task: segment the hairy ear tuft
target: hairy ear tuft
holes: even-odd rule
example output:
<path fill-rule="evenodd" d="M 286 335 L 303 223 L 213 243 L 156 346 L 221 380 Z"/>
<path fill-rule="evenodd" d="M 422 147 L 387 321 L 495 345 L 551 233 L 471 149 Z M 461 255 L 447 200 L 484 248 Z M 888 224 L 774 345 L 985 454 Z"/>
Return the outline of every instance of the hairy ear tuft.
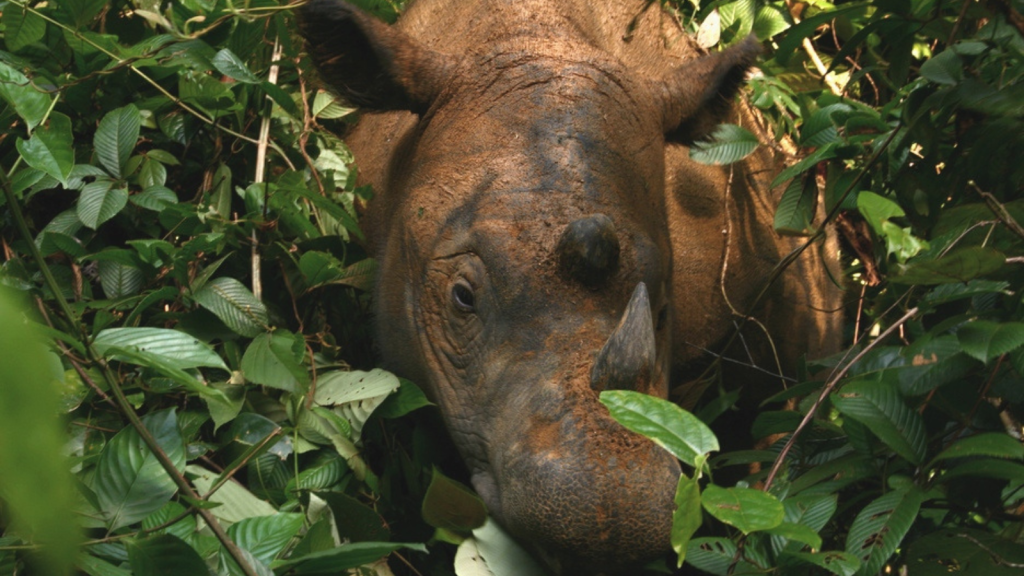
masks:
<path fill-rule="evenodd" d="M 299 29 L 306 41 L 307 49 L 323 80 L 336 92 L 351 103 L 366 108 L 378 110 L 408 110 L 418 113 L 424 113 L 446 84 L 453 65 L 449 57 L 424 47 L 396 28 L 391 27 L 350 4 L 337 0 L 311 0 L 299 12 Z"/>
<path fill-rule="evenodd" d="M 677 67 L 662 80 L 661 86 L 664 96 L 664 123 L 666 135 L 670 139 L 691 142 L 706 136 L 715 126 L 723 121 L 731 106 L 732 100 L 745 80 L 746 75 L 761 51 L 761 45 L 751 34 L 741 42 L 722 51 L 707 55 Z"/>

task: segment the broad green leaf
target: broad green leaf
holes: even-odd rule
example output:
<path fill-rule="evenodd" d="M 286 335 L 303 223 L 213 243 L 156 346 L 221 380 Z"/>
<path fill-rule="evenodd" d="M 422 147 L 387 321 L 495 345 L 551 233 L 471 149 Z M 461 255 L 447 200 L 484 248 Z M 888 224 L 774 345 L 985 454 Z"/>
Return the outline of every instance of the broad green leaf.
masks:
<path fill-rule="evenodd" d="M 981 361 L 987 363 L 992 359 L 1013 351 L 1024 345 L 1024 322 L 1014 322 L 998 323 L 980 320 L 976 320 L 960 327 L 956 334 L 964 352 Z"/>
<path fill-rule="evenodd" d="M 180 503 L 172 501 L 167 503 L 157 511 L 143 519 L 141 526 L 145 531 L 153 531 L 159 534 L 168 533 L 183 539 L 190 537 L 197 530 L 197 521 L 195 516 L 187 514 L 187 509 Z M 181 519 L 169 526 L 164 525 L 175 517 Z"/>
<path fill-rule="evenodd" d="M 811 173 L 807 173 L 800 178 L 794 178 L 783 193 L 775 213 L 773 227 L 777 233 L 788 236 L 807 236 L 814 232 L 813 222 L 817 204 L 818 190 L 815 175 Z"/>
<path fill-rule="evenodd" d="M 315 117 L 325 119 L 337 119 L 355 112 L 356 109 L 342 106 L 336 97 L 329 92 L 321 90 L 316 93 L 311 111 Z"/>
<path fill-rule="evenodd" d="M 671 402 L 641 393 L 621 390 L 601 391 L 600 400 L 609 410 L 612 417 L 627 429 L 647 437 L 692 467 L 697 457 L 719 449 L 717 438 L 706 425 L 690 413 Z"/>
<path fill-rule="evenodd" d="M 193 576 L 209 573 L 205 563 L 193 547 L 174 535 L 168 534 L 162 534 L 142 539 L 131 539 L 126 542 L 127 551 L 133 574 L 137 576 Z"/>
<path fill-rule="evenodd" d="M 331 492 L 320 492 L 315 495 L 325 501 L 333 515 L 338 534 L 342 541 L 367 542 L 387 541 L 391 536 L 385 522 L 377 512 L 355 498 L 346 494 Z"/>
<path fill-rule="evenodd" d="M 473 531 L 473 536 L 479 551 L 491 572 L 496 576 L 545 576 L 549 574 L 514 540 L 491 518 L 483 526 Z"/>
<path fill-rule="evenodd" d="M 904 210 L 895 202 L 875 193 L 867 191 L 861 191 L 857 197 L 857 208 L 878 235 L 884 235 L 882 224 L 887 221 L 893 218 L 906 216 Z"/>
<path fill-rule="evenodd" d="M 223 484 L 217 491 L 209 496 L 209 492 L 217 478 L 218 474 L 196 465 L 189 465 L 186 470 L 192 478 L 192 483 L 201 496 L 206 497 L 209 501 L 221 505 L 212 509 L 211 513 L 220 520 L 233 523 L 249 518 L 273 515 L 277 513 L 277 509 L 269 503 L 258 498 L 239 483 L 230 481 Z"/>
<path fill-rule="evenodd" d="M 0 97 L 12 107 L 22 119 L 30 130 L 38 126 L 46 116 L 51 104 L 51 99 L 49 95 L 34 87 L 26 76 L 0 59 Z M 70 149 L 71 137 L 69 122 L 67 136 L 67 148 Z"/>
<path fill-rule="evenodd" d="M 267 330 L 269 319 L 266 307 L 243 285 L 233 278 L 221 277 L 211 281 L 194 294 L 195 301 L 216 315 L 233 331 L 243 336 L 254 337 Z"/>
<path fill-rule="evenodd" d="M 257 84 L 261 82 L 259 78 L 252 73 L 241 59 L 228 48 L 224 48 L 218 52 L 211 61 L 213 65 L 219 72 L 240 82 L 250 84 Z"/>
<path fill-rule="evenodd" d="M 175 365 L 175 361 L 166 359 L 161 355 L 131 347 L 121 347 L 108 345 L 107 353 L 109 357 L 134 364 L 151 368 L 182 386 L 187 390 L 196 394 L 208 401 L 213 401 L 229 404 L 231 403 L 222 392 L 204 384 L 191 375 Z"/>
<path fill-rule="evenodd" d="M 710 484 L 704 490 L 701 500 L 702 506 L 707 512 L 721 521 L 737 528 L 745 534 L 757 531 L 766 530 L 779 526 L 784 520 L 784 507 L 774 496 L 763 491 L 749 488 L 723 488 Z"/>
<path fill-rule="evenodd" d="M 76 567 L 89 576 L 133 576 L 133 572 L 110 563 L 99 558 L 88 554 L 80 554 Z"/>
<path fill-rule="evenodd" d="M 779 560 L 791 558 L 820 567 L 837 576 L 852 576 L 857 573 L 861 565 L 860 560 L 855 556 L 846 552 L 833 551 L 809 553 L 805 552 L 786 552 Z"/>
<path fill-rule="evenodd" d="M 904 262 L 908 259 L 929 248 L 929 243 L 913 235 L 910 227 L 901 227 L 888 221 L 881 222 L 882 234 L 886 240 L 887 254 L 894 254 L 899 262 Z"/>
<path fill-rule="evenodd" d="M 731 124 L 722 124 L 717 126 L 707 140 L 695 143 L 690 149 L 690 158 L 697 162 L 704 164 L 720 165 L 731 164 L 739 161 L 751 154 L 760 144 L 756 136 L 744 128 Z"/>
<path fill-rule="evenodd" d="M 64 456 L 68 442 L 62 430 L 68 424 L 57 417 L 60 413 L 59 385 L 63 379 L 59 362 L 56 370 L 51 369 L 53 353 L 48 353 L 34 324 L 25 320 L 26 314 L 15 306 L 7 291 L 0 291 L 0 383 L 0 497 L 4 502 L 5 533 L 31 535 L 31 542 L 41 546 L 39 573 L 69 575 L 78 553 L 79 524 L 69 520 L 68 511 L 76 508 L 77 493 L 68 471 L 69 463 Z"/>
<path fill-rule="evenodd" d="M 1018 440 L 1004 433 L 981 433 L 958 441 L 935 457 L 932 461 L 934 463 L 944 459 L 972 456 L 984 456 L 1019 460 L 1024 459 L 1024 445 Z"/>
<path fill-rule="evenodd" d="M 718 576 L 735 576 L 759 574 L 764 574 L 767 567 L 760 568 L 745 560 L 742 554 L 738 556 L 736 544 L 731 539 L 715 537 L 702 537 L 693 539 L 689 542 L 686 558 L 686 562 L 704 572 Z"/>
<path fill-rule="evenodd" d="M 757 10 L 756 16 L 753 24 L 752 31 L 760 41 L 764 41 L 772 38 L 790 27 L 790 19 L 788 14 L 782 9 L 774 5 L 761 5 Z"/>
<path fill-rule="evenodd" d="M 963 477 L 970 477 L 989 478 L 1016 481 L 1024 480 L 1024 464 L 1000 459 L 983 458 L 966 460 L 947 471 L 939 478 L 941 482 Z"/>
<path fill-rule="evenodd" d="M 390 419 L 398 418 L 421 407 L 433 405 L 419 387 L 410 381 L 399 378 L 400 386 L 397 392 L 388 396 L 375 412 L 379 417 Z"/>
<path fill-rule="evenodd" d="M 158 355 L 171 365 L 181 369 L 204 367 L 218 368 L 227 371 L 228 367 L 210 346 L 194 337 L 178 330 L 146 327 L 131 327 L 127 328 L 112 328 L 101 331 L 96 337 L 94 344 L 99 353 L 103 354 L 111 347 L 132 348 Z M 114 355 L 113 359 L 121 359 Z"/>
<path fill-rule="evenodd" d="M 268 516 L 245 518 L 231 525 L 228 529 L 228 534 L 237 545 L 248 551 L 258 560 L 264 564 L 269 564 L 287 545 L 303 526 L 304 515 L 300 513 L 278 513 Z"/>
<path fill-rule="evenodd" d="M 302 363 L 306 351 L 303 340 L 290 332 L 278 329 L 271 333 L 260 333 L 250 344 L 241 360 L 241 368 L 248 381 L 292 392 L 302 392 L 308 388 L 310 380 L 306 367 Z"/>
<path fill-rule="evenodd" d="M 104 179 L 87 184 L 82 191 L 77 204 L 77 214 L 80 221 L 89 228 L 96 230 L 102 224 L 117 215 L 127 205 L 128 195 L 125 189 L 113 188 L 114 182 Z"/>
<path fill-rule="evenodd" d="M 9 3 L 3 11 L 2 20 L 5 29 L 4 40 L 8 49 L 12 52 L 17 52 L 22 48 L 38 41 L 43 38 L 46 30 L 46 22 L 41 17 L 14 3 Z"/>
<path fill-rule="evenodd" d="M 874 380 L 856 380 L 845 385 L 837 392 L 831 395 L 832 404 L 845 416 L 852 418 L 868 427 L 871 431 L 896 452 L 914 464 L 922 464 L 925 454 L 927 438 L 923 421 L 918 413 L 907 406 L 895 388 L 887 382 Z"/>
<path fill-rule="evenodd" d="M 142 208 L 159 212 L 170 205 L 176 204 L 178 200 L 177 196 L 174 192 L 167 188 L 162 186 L 154 186 L 144 190 L 137 194 L 132 195 L 128 198 L 132 203 Z"/>
<path fill-rule="evenodd" d="M 904 349 L 908 357 L 906 365 L 896 369 L 901 393 L 907 396 L 919 396 L 941 386 L 957 381 L 977 366 L 977 361 L 962 352 L 962 348 L 955 335 L 946 334 L 920 345 Z"/>
<path fill-rule="evenodd" d="M 1024 546 L 986 531 L 973 528 L 946 528 L 922 537 L 909 546 L 906 557 L 909 573 L 915 576 L 947 576 L 951 574 L 958 576 L 1019 576 L 1024 560 Z"/>
<path fill-rule="evenodd" d="M 16 143 L 17 150 L 28 165 L 44 172 L 62 183 L 66 183 L 74 165 L 73 137 L 70 118 L 60 113 L 54 112 L 50 116 L 46 125 L 36 129 L 28 140 L 18 139 Z"/>
<path fill-rule="evenodd" d="M 122 170 L 135 147 L 139 137 L 142 119 L 139 111 L 132 103 L 120 108 L 116 109 L 106 114 L 100 122 L 95 134 L 93 141 L 98 160 L 109 173 L 116 178 L 123 177 Z"/>
<path fill-rule="evenodd" d="M 783 538 L 790 541 L 795 541 L 810 546 L 810 548 L 816 550 L 821 548 L 822 544 L 822 540 L 816 531 L 807 526 L 801 524 L 789 522 L 783 522 L 777 526 L 766 530 L 769 534 Z"/>
<path fill-rule="evenodd" d="M 806 119 L 801 129 L 801 145 L 805 147 L 820 147 L 839 140 L 838 131 L 834 116 L 843 113 L 848 114 L 853 111 L 853 107 L 845 103 L 835 103 L 821 108 Z"/>
<path fill-rule="evenodd" d="M 137 294 L 140 290 L 144 281 L 144 273 L 136 267 L 124 265 L 113 261 L 98 261 L 97 269 L 104 295 L 108 298 L 114 299 Z"/>
<path fill-rule="evenodd" d="M 901 284 L 931 285 L 966 282 L 973 279 L 999 270 L 1006 262 L 1005 256 L 994 248 L 973 246 L 953 251 L 946 255 L 933 260 L 924 260 L 920 258 L 910 263 L 897 274 L 889 277 L 891 282 Z"/>
<path fill-rule="evenodd" d="M 943 85 L 954 85 L 959 83 L 963 78 L 963 62 L 957 53 L 953 50 L 946 50 L 929 59 L 922 64 L 920 70 L 921 76 L 932 82 Z"/>
<path fill-rule="evenodd" d="M 836 511 L 838 504 L 838 497 L 834 494 L 800 494 L 786 498 L 782 503 L 785 511 L 784 524 L 798 524 L 807 528 L 816 534 L 823 529 Z M 778 533 L 772 533 L 771 542 L 773 551 L 777 554 L 786 549 L 796 551 L 800 547 L 787 546 L 789 535 Z M 800 542 L 811 543 L 804 539 L 793 537 Z M 820 549 L 821 545 L 820 540 L 813 548 Z"/>
<path fill-rule="evenodd" d="M 675 508 L 671 531 L 671 544 L 677 554 L 678 560 L 677 567 L 681 567 L 685 561 L 689 543 L 693 535 L 702 524 L 702 513 L 700 488 L 697 474 L 692 479 L 681 473 L 674 499 Z"/>
<path fill-rule="evenodd" d="M 810 170 L 819 163 L 834 158 L 838 155 L 837 149 L 837 145 L 834 143 L 821 147 L 796 163 L 784 169 L 775 176 L 770 186 L 774 188 L 791 179 Z"/>
<path fill-rule="evenodd" d="M 430 484 L 424 497 L 421 509 L 423 520 L 432 526 L 468 536 L 474 529 L 482 527 L 487 519 L 487 510 L 482 500 L 469 488 L 441 474 L 438 469 L 434 467 Z"/>
<path fill-rule="evenodd" d="M 314 396 L 315 403 L 322 406 L 334 406 L 334 412 L 348 421 L 351 428 L 351 439 L 358 443 L 363 426 L 373 412 L 390 395 L 399 389 L 399 379 L 389 372 L 379 369 L 374 369 L 368 372 L 358 371 L 337 371 L 326 373 L 319 378 Z"/>
<path fill-rule="evenodd" d="M 344 461 L 339 458 L 332 458 L 325 465 L 305 469 L 296 476 L 288 481 L 285 488 L 288 493 L 300 490 L 323 490 L 331 487 L 341 479 L 348 468 Z"/>
<path fill-rule="evenodd" d="M 345 544 L 338 547 L 301 556 L 273 562 L 271 567 L 278 571 L 296 575 L 311 574 L 335 574 L 373 562 L 391 553 L 402 549 L 406 549 L 423 552 L 427 551 L 424 545 L 415 543 L 362 542 Z"/>
<path fill-rule="evenodd" d="M 136 523 L 162 507 L 177 491 L 176 485 L 134 429 L 129 427 L 122 430 L 107 443 L 100 454 L 92 487 L 110 530 Z M 179 471 L 185 467 L 184 443 L 177 425 L 177 418 L 173 409 L 149 413 L 141 420 Z"/>
<path fill-rule="evenodd" d="M 877 498 L 862 509 L 856 517 L 847 534 L 846 551 L 861 561 L 861 567 L 857 573 L 861 576 L 876 575 L 899 545 L 915 520 L 925 495 L 913 485 L 907 488 L 892 491 Z"/>
<path fill-rule="evenodd" d="M 1005 281 L 973 280 L 966 283 L 959 283 L 941 284 L 932 289 L 922 299 L 929 304 L 935 305 L 972 297 L 976 295 L 995 293 L 1008 294 L 1009 283 Z"/>

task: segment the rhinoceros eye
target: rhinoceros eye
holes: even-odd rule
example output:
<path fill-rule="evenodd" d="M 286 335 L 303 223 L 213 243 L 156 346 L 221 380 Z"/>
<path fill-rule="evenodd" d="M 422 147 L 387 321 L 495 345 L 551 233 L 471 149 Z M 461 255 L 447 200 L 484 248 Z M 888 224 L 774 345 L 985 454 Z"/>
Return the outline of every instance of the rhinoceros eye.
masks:
<path fill-rule="evenodd" d="M 463 281 L 459 281 L 452 287 L 452 301 L 456 308 L 463 312 L 474 312 L 475 300 L 472 289 L 469 284 Z"/>

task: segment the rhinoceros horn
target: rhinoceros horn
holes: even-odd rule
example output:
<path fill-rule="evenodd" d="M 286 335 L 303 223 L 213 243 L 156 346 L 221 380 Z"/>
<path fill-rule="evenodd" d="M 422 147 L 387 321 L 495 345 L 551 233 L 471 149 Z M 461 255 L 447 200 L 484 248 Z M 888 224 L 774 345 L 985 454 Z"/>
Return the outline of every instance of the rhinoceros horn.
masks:
<path fill-rule="evenodd" d="M 591 387 L 598 391 L 609 389 L 622 389 L 644 391 L 649 386 L 654 372 L 656 359 L 656 341 L 648 293 L 645 283 L 640 282 L 636 287 L 623 315 L 617 327 L 598 354 L 591 373 Z"/>

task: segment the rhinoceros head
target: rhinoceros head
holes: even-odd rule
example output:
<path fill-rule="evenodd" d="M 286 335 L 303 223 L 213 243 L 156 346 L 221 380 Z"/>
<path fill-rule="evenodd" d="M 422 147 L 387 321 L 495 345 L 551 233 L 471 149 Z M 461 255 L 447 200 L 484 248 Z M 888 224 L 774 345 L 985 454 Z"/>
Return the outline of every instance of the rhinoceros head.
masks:
<path fill-rule="evenodd" d="M 714 123 L 713 115 L 726 107 L 758 49 L 752 41 L 652 76 L 636 72 L 574 30 L 530 29 L 528 24 L 488 23 L 479 43 L 423 43 L 344 4 L 321 0 L 306 7 L 301 29 L 324 80 L 350 101 L 372 110 L 408 110 L 419 116 L 369 161 L 384 163 L 385 184 L 374 182 L 379 196 L 369 205 L 369 232 L 381 264 L 376 296 L 379 344 L 387 364 L 424 385 L 439 405 L 454 440 L 472 472 L 472 482 L 495 518 L 558 572 L 607 572 L 667 552 L 679 463 L 661 448 L 615 423 L 598 400 L 600 390 L 629 389 L 666 397 L 668 374 L 671 254 L 664 204 L 664 150 L 666 134 Z"/>

